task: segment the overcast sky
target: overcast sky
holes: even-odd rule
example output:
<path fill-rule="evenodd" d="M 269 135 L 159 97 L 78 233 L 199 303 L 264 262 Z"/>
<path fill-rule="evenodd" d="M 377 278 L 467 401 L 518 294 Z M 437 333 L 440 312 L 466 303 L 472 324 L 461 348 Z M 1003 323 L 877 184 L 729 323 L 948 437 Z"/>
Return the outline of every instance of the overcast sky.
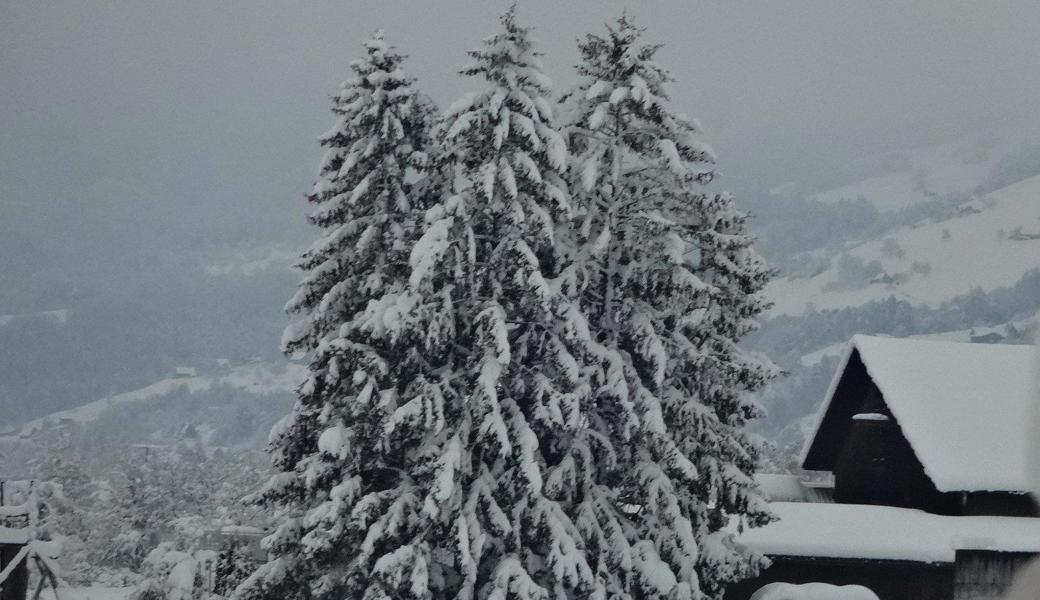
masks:
<path fill-rule="evenodd" d="M 329 100 L 369 31 L 385 27 L 389 41 L 411 56 L 407 66 L 442 107 L 477 84 L 454 75 L 469 49 L 494 30 L 504 1 L 334 1 L 318 2 L 196 1 L 58 2 L 5 0 L 0 11 L 0 218 L 18 217 L 11 207 L 49 201 L 90 208 L 107 202 L 142 212 L 157 203 L 205 221 L 224 207 L 255 203 L 259 214 L 303 215 L 300 201 L 320 155 L 314 139 L 331 124 Z M 627 3 L 628 9 L 647 30 L 647 39 L 667 44 L 659 59 L 678 79 L 672 90 L 678 107 L 704 124 L 728 185 L 737 191 L 825 173 L 859 156 L 1036 121 L 1040 84 L 1040 1 L 942 2 L 677 0 Z M 535 27 L 559 92 L 572 81 L 576 38 L 621 13 L 626 2 L 519 1 L 520 18 Z M 150 202 L 132 202 L 124 196 L 150 197 Z"/>

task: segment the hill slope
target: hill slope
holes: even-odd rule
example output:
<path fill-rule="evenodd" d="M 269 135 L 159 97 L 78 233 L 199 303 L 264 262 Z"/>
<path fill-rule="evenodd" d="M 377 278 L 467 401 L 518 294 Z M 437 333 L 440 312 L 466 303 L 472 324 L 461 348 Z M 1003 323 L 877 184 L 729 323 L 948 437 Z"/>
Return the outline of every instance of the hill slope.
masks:
<path fill-rule="evenodd" d="M 811 304 L 820 309 L 849 307 L 892 296 L 917 304 L 933 306 L 976 288 L 991 290 L 1012 285 L 1026 272 L 1040 267 L 1040 176 L 1035 176 L 961 206 L 960 213 L 948 219 L 901 228 L 884 237 L 850 246 L 842 256 L 832 259 L 828 268 L 810 278 L 781 278 L 772 283 L 767 292 L 776 302 L 771 314 L 801 314 Z"/>

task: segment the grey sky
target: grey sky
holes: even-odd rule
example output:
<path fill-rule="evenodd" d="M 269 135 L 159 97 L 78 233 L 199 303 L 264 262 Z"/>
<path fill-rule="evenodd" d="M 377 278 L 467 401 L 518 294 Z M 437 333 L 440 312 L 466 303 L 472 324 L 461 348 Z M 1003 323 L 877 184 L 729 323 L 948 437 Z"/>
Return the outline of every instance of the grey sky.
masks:
<path fill-rule="evenodd" d="M 0 420 L 38 415 L 153 382 L 180 364 L 210 364 L 215 357 L 277 356 L 277 342 L 295 276 L 284 269 L 298 244 L 316 235 L 305 226 L 303 194 L 309 189 L 321 151 L 314 140 L 333 123 L 328 103 L 365 37 L 378 27 L 411 58 L 407 66 L 442 107 L 479 84 L 454 75 L 469 49 L 495 30 L 505 3 L 472 0 L 273 2 L 235 0 L 109 1 L 0 0 L 0 315 L 71 308 L 68 326 L 16 321 L 0 329 Z M 652 40 L 667 44 L 659 57 L 678 80 L 672 91 L 679 109 L 701 120 L 720 158 L 723 184 L 739 194 L 786 182 L 841 183 L 844 168 L 858 157 L 1012 127 L 1040 125 L 1036 107 L 1040 92 L 1040 4 L 1035 0 L 983 1 L 665 0 L 627 4 Z M 626 3 L 618 1 L 520 0 L 520 17 L 536 28 L 559 92 L 573 80 L 576 38 L 619 15 Z M 213 275 L 210 266 L 229 260 L 265 259 L 273 267 L 258 275 Z"/>
<path fill-rule="evenodd" d="M 24 276 L 48 261 L 57 286 L 63 269 L 87 273 L 104 261 L 102 252 L 132 254 L 154 239 L 170 257 L 188 249 L 281 236 L 301 238 L 305 208 L 302 201 L 320 154 L 314 138 L 330 126 L 329 99 L 370 30 L 385 27 L 390 41 L 411 56 L 408 66 L 442 107 L 477 84 L 455 75 L 469 49 L 494 30 L 505 3 L 470 0 L 347 2 L 178 1 L 50 2 L 3 2 L 0 30 L 0 239 L 7 264 L 0 268 L 0 287 L 23 290 L 21 305 L 34 304 Z M 917 144 L 1039 121 L 1036 106 L 1040 93 L 1040 4 L 1033 0 L 998 2 L 835 2 L 831 0 L 749 1 L 676 0 L 629 4 L 628 9 L 648 30 L 647 39 L 667 44 L 659 57 L 678 79 L 672 91 L 679 108 L 701 120 L 720 157 L 724 184 L 737 191 L 797 180 L 832 180 L 851 159 Z M 626 2 L 520 1 L 520 18 L 536 28 L 558 91 L 572 82 L 576 37 L 619 15 Z M 56 226 L 43 208 L 71 216 L 69 225 Z M 79 216 L 93 216 L 98 223 L 80 233 Z M 27 308 L 0 306 L 0 314 Z M 129 228 L 147 232 L 126 238 Z"/>
<path fill-rule="evenodd" d="M 347 2 L 144 1 L 98 2 L 4 2 L 0 33 L 0 218 L 18 218 L 14 205 L 54 202 L 86 208 L 111 202 L 149 220 L 153 203 L 206 221 L 223 206 L 254 206 L 260 214 L 298 220 L 305 209 L 298 203 L 320 154 L 313 139 L 329 126 L 328 97 L 343 78 L 365 35 L 379 26 L 411 58 L 408 66 L 442 106 L 473 85 L 454 76 L 468 49 L 493 30 L 505 3 L 470 0 Z M 740 190 L 825 173 L 857 156 L 1037 120 L 1035 105 L 1040 94 L 1040 3 L 1030 0 L 1007 2 L 840 2 L 813 0 L 775 2 L 675 0 L 627 4 L 652 39 L 668 44 L 660 57 L 679 81 L 673 88 L 677 105 L 706 125 L 708 141 L 716 146 L 727 185 Z M 574 39 L 620 13 L 625 2 L 521 1 L 520 17 L 536 28 L 559 91 L 569 83 L 576 56 Z"/>

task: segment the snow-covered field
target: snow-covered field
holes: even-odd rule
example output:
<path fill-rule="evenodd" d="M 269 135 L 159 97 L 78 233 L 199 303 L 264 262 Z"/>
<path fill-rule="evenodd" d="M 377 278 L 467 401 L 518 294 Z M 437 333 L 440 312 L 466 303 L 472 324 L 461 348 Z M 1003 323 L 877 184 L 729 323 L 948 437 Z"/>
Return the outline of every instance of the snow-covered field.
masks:
<path fill-rule="evenodd" d="M 782 278 L 773 282 L 766 291 L 776 303 L 771 314 L 800 314 L 811 304 L 821 309 L 834 309 L 865 304 L 870 301 L 893 296 L 918 304 L 933 306 L 976 288 L 989 290 L 1012 285 L 1026 272 L 1040 267 L 1040 240 L 1031 237 L 1040 234 L 1040 175 L 999 190 L 987 196 L 982 210 L 947 220 L 899 229 L 883 239 L 869 241 L 850 248 L 847 254 L 866 263 L 878 261 L 883 269 L 876 281 L 851 289 L 843 282 L 837 259 L 832 260 L 829 268 L 812 278 Z M 892 253 L 892 246 L 901 249 L 901 254 Z"/>
<path fill-rule="evenodd" d="M 918 203 L 953 193 L 969 193 L 985 181 L 995 163 L 1012 145 L 1006 144 L 984 149 L 972 142 L 961 141 L 952 143 L 912 150 L 907 153 L 902 168 L 893 172 L 869 178 L 844 186 L 815 194 L 810 198 L 826 203 L 834 203 L 845 200 L 864 199 L 873 204 L 882 212 L 901 210 Z"/>
<path fill-rule="evenodd" d="M 58 592 L 58 596 L 56 599 L 52 589 L 46 587 L 40 598 L 47 600 L 125 600 L 134 588 L 126 587 L 114 587 L 90 586 L 88 587 L 61 587 Z"/>
<path fill-rule="evenodd" d="M 303 379 L 305 372 L 305 366 L 289 363 L 284 368 L 276 369 L 264 364 L 251 364 L 232 367 L 228 373 L 206 376 L 187 376 L 168 378 L 139 389 L 103 398 L 75 408 L 57 412 L 25 423 L 19 427 L 0 433 L 0 439 L 26 437 L 46 428 L 69 422 L 84 423 L 96 420 L 106 409 L 122 404 L 138 402 L 166 395 L 179 389 L 194 393 L 221 385 L 229 385 L 236 389 L 254 393 L 292 392 Z"/>
<path fill-rule="evenodd" d="M 57 310 L 45 311 L 32 313 L 14 314 L 8 314 L 0 315 L 0 326 L 4 326 L 18 321 L 24 319 L 36 318 L 45 319 L 56 325 L 65 325 L 69 322 L 70 312 L 68 309 L 59 309 Z"/>
<path fill-rule="evenodd" d="M 972 341 L 972 337 L 981 336 L 991 333 L 1005 335 L 1010 327 L 1022 331 L 1036 326 L 1040 320 L 1040 313 L 1029 317 L 1012 321 L 1001 326 L 959 329 L 945 332 L 904 336 L 908 339 L 968 343 Z M 807 367 L 812 366 L 828 358 L 840 358 L 848 343 L 843 341 L 828 345 L 812 352 L 801 356 L 800 363 Z"/>

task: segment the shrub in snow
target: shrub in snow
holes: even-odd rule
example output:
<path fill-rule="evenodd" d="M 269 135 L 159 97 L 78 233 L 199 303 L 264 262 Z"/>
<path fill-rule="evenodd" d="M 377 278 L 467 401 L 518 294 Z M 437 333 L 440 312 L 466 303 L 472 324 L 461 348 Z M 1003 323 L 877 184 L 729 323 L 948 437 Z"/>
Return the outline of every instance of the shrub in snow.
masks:
<path fill-rule="evenodd" d="M 209 597 L 213 589 L 213 577 L 217 556 L 215 552 L 208 550 L 185 551 L 177 549 L 176 543 L 166 542 L 159 545 L 148 553 L 143 562 L 142 578 L 130 596 L 130 600 L 201 600 Z"/>
<path fill-rule="evenodd" d="M 330 230 L 304 258 L 305 282 L 287 308 L 292 318 L 284 348 L 308 352 L 310 373 L 293 410 L 270 434 L 276 473 L 254 498 L 277 510 L 278 526 L 263 542 L 272 557 L 233 592 L 237 599 L 397 599 L 700 598 L 719 595 L 725 583 L 754 572 L 765 560 L 736 545 L 723 528 L 734 519 L 757 526 L 770 519 L 749 475 L 762 449 L 742 429 L 760 410 L 747 397 L 776 373 L 771 363 L 736 346 L 765 305 L 759 293 L 771 273 L 755 252 L 731 197 L 702 190 L 714 175 L 712 150 L 698 140 L 696 123 L 670 111 L 664 85 L 670 77 L 652 61 L 657 47 L 638 44 L 638 31 L 625 18 L 605 37 L 589 36 L 581 45 L 584 82 L 572 96 L 571 149 L 555 121 L 549 82 L 528 31 L 510 10 L 461 73 L 478 78 L 484 88 L 457 101 L 435 125 L 426 148 L 422 120 L 395 99 L 416 98 L 393 50 L 377 36 L 336 103 L 344 119 L 323 140 L 330 148 L 314 193 L 315 223 Z M 571 151 L 579 167 L 566 173 Z"/>
<path fill-rule="evenodd" d="M 843 253 L 838 258 L 836 264 L 837 268 L 835 280 L 827 283 L 823 288 L 827 291 L 840 291 L 860 289 L 869 284 L 871 280 L 882 274 L 883 266 L 878 260 L 866 261 L 859 256 Z"/>
<path fill-rule="evenodd" d="M 905 256 L 905 251 L 895 238 L 888 237 L 883 240 L 881 248 L 881 253 L 885 256 L 898 259 Z"/>
<path fill-rule="evenodd" d="M 217 557 L 214 569 L 213 584 L 213 592 L 218 595 L 226 597 L 231 595 L 235 588 L 245 580 L 258 566 L 258 562 L 248 551 L 243 543 L 232 540 L 222 546 Z"/>

